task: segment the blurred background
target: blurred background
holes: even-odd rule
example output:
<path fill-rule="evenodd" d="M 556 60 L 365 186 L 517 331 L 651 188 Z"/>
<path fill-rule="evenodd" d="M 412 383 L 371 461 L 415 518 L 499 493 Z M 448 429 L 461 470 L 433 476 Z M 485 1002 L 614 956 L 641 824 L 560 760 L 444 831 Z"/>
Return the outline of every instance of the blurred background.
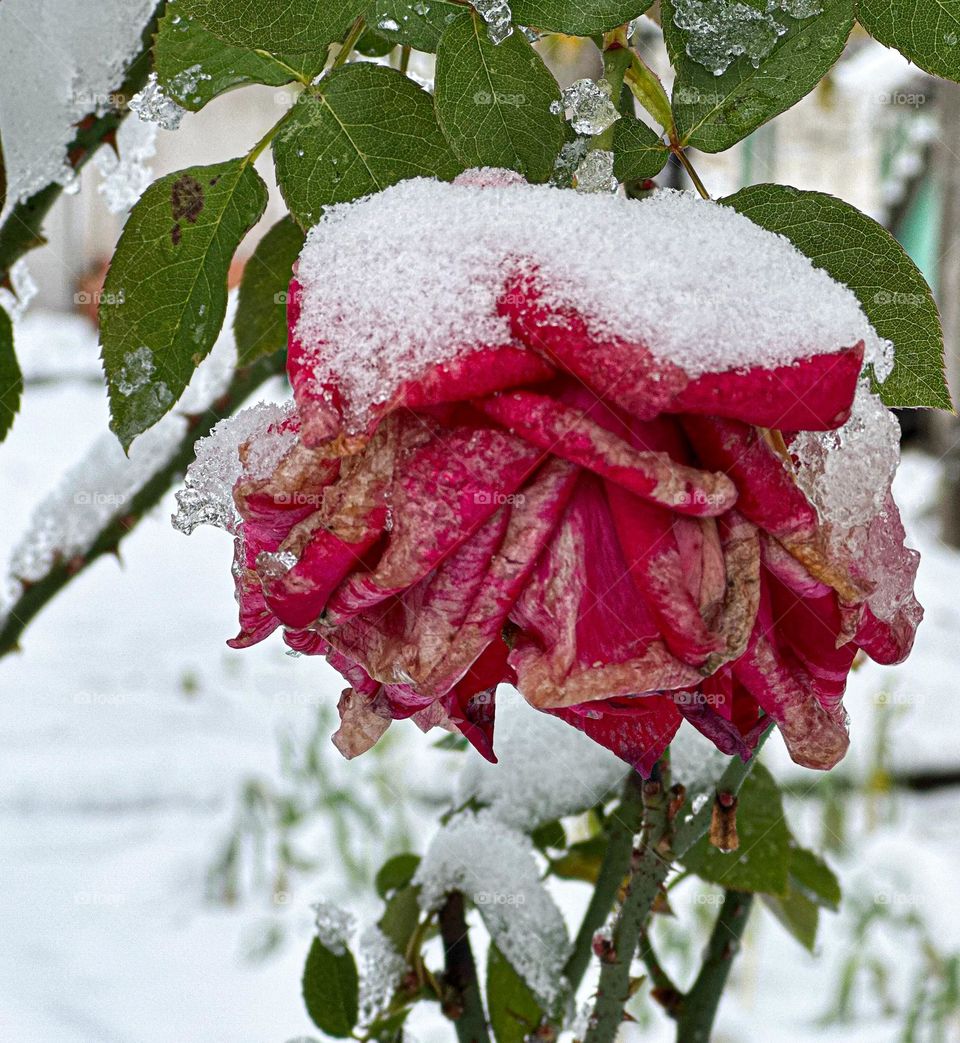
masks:
<path fill-rule="evenodd" d="M 322 898 L 343 902 L 363 917 L 374 871 L 391 852 L 423 849 L 468 754 L 437 747 L 435 735 L 397 726 L 371 754 L 347 765 L 329 743 L 341 680 L 318 659 L 290 657 L 277 640 L 240 653 L 224 646 L 236 627 L 230 570 L 231 540 L 222 532 L 200 528 L 189 541 L 171 528 L 172 492 L 123 544 L 121 560 L 102 558 L 59 595 L 26 631 L 19 652 L 0 660 L 0 1038 L 26 1043 L 165 1043 L 178 1038 L 215 1043 L 282 1043 L 312 1034 L 298 991 L 303 958 L 313 930 L 310 903 Z M 953 708 L 960 621 L 955 595 L 960 586 L 960 458 L 954 419 L 903 415 L 905 458 L 895 489 L 913 546 L 923 553 L 917 592 L 927 611 L 912 659 L 894 670 L 865 665 L 851 680 L 851 754 L 828 778 L 793 767 L 774 737 L 763 756 L 789 790 L 788 810 L 798 838 L 824 852 L 845 885 L 843 910 L 824 917 L 816 952 L 808 953 L 766 912 L 755 915 L 719 1018 L 717 1040 L 960 1041 L 960 721 Z M 168 171 L 243 154 L 291 102 L 287 90 L 251 87 L 219 99 L 171 132 L 128 121 L 119 141 L 119 158 L 90 163 L 45 223 L 48 242 L 14 272 L 17 347 L 26 378 L 25 404 L 0 455 L 0 556 L 16 560 L 20 538 L 55 508 L 47 496 L 107 430 L 107 401 L 99 368 L 95 312 L 103 273 L 124 218 L 107 204 Z M 956 396 L 960 286 L 958 179 L 960 87 L 932 79 L 863 35 L 854 37 L 844 57 L 813 95 L 727 153 L 694 161 L 715 198 L 752 183 L 774 181 L 837 194 L 885 224 L 900 240 L 940 295 Z M 669 966 L 681 981 L 689 980 L 707 924 L 715 913 L 716 895 L 684 881 L 670 895 L 675 916 L 658 927 Z M 597 72 L 593 45 L 553 39 L 544 53 L 564 84 Z M 625 1039 L 671 1040 L 673 1028 L 649 1001 L 638 995 Z M 263 232 L 285 212 L 274 188 L 267 214 L 241 247 L 232 282 Z M 425 1020 L 408 1034 L 423 1041 L 453 1038 L 450 1026 Z M 644 58 L 665 75 L 669 69 L 652 27 Z M 572 917 L 585 901 L 586 889 L 572 884 L 560 897 Z M 114 493 L 92 476 L 86 488 L 91 501 Z M 682 171 L 668 167 L 657 183 L 684 187 Z M 257 397 L 281 401 L 287 392 L 279 379 Z M 273 186 L 268 155 L 257 166 Z"/>

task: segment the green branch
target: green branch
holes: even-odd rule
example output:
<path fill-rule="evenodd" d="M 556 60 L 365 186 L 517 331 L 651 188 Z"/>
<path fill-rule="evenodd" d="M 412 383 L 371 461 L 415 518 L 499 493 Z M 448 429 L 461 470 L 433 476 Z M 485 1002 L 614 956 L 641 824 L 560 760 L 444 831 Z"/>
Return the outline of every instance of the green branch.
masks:
<path fill-rule="evenodd" d="M 26 584 L 4 619 L 0 620 L 0 658 L 19 649 L 19 639 L 30 621 L 77 575 L 102 556 L 117 553 L 121 542 L 136 526 L 145 514 L 155 507 L 172 485 L 180 478 L 194 458 L 194 446 L 197 439 L 205 436 L 218 421 L 231 414 L 259 387 L 270 377 L 284 372 L 284 353 L 277 353 L 236 372 L 225 394 L 202 413 L 189 417 L 189 428 L 170 461 L 154 475 L 132 498 L 122 511 L 107 523 L 84 554 L 56 562 L 42 579 Z"/>
<path fill-rule="evenodd" d="M 465 898 L 460 892 L 453 892 L 448 896 L 439 916 L 439 926 L 445 954 L 445 982 L 450 994 L 444 998 L 442 1006 L 445 1015 L 454 1022 L 459 1043 L 489 1043 L 488 1027 L 481 996 L 476 966 L 471 948 L 465 914 Z"/>
<path fill-rule="evenodd" d="M 705 1043 L 709 1041 L 722 994 L 728 979 L 733 960 L 739 950 L 753 902 L 753 894 L 727 890 L 710 938 L 701 968 L 695 982 L 681 1002 L 677 1014 L 677 1043 Z"/>

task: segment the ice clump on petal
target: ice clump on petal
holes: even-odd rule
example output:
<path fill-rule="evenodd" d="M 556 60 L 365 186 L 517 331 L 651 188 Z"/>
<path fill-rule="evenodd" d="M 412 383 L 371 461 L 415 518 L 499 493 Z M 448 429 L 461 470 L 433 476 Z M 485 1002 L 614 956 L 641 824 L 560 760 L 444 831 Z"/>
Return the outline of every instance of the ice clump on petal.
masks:
<path fill-rule="evenodd" d="M 823 523 L 844 530 L 869 523 L 880 510 L 889 492 L 900 458 L 900 429 L 897 419 L 864 380 L 860 381 L 849 420 L 838 429 L 822 432 L 801 432 L 791 441 L 790 450 L 795 459 L 798 484 L 816 507 Z"/>
<path fill-rule="evenodd" d="M 513 827 L 529 830 L 551 820 L 581 812 L 599 803 L 621 782 L 627 772 L 623 761 L 564 722 L 546 713 L 531 713 L 530 708 L 515 690 L 501 688 L 497 706 L 497 765 L 475 757 L 466 762 L 459 776 L 456 802 L 459 807 L 470 801 L 486 806 L 501 821 Z M 512 698 L 503 697 L 509 692 Z"/>
<path fill-rule="evenodd" d="M 575 186 L 577 191 L 581 193 L 613 193 L 620 186 L 613 172 L 615 157 L 612 151 L 597 149 L 589 150 L 577 167 L 575 174 Z"/>
<path fill-rule="evenodd" d="M 612 101 L 610 87 L 608 83 L 587 78 L 578 80 L 562 91 L 562 103 L 556 103 L 556 113 L 565 110 L 569 113 L 568 119 L 574 131 L 578 134 L 593 136 L 600 134 L 620 119 L 620 114 Z"/>
<path fill-rule="evenodd" d="M 240 519 L 233 500 L 233 488 L 243 473 L 252 478 L 267 477 L 295 442 L 296 434 L 284 426 L 294 410 L 291 403 L 283 406 L 261 402 L 219 422 L 206 437 L 197 441 L 195 448 L 195 459 L 188 468 L 183 487 L 176 495 L 178 510 L 171 520 L 175 528 L 188 535 L 201 524 L 209 524 L 234 532 Z M 250 442 L 245 459 L 241 460 L 240 447 Z"/>
<path fill-rule="evenodd" d="M 673 19 L 678 28 L 685 31 L 686 51 L 690 58 L 719 76 L 739 57 L 746 56 L 755 68 L 772 51 L 778 40 L 789 29 L 780 16 L 787 15 L 797 19 L 805 19 L 821 13 L 823 7 L 814 0 L 766 0 L 765 6 L 755 6 L 735 0 L 675 0 Z"/>
<path fill-rule="evenodd" d="M 359 939 L 358 959 L 359 967 L 359 1023 L 365 1026 L 370 1025 L 384 1015 L 388 1009 L 393 996 L 399 986 L 407 963 L 393 943 L 377 925 L 373 924 L 364 929 Z"/>
<path fill-rule="evenodd" d="M 102 114 L 119 106 L 117 94 L 129 63 L 142 47 L 141 36 L 155 8 L 154 0 L 4 0 L 0 4 L 0 113 L 7 178 L 7 199 L 4 213 L 50 183 L 67 183 L 74 173 L 67 160 L 67 148 L 76 135 L 76 124 L 89 114 Z"/>
<path fill-rule="evenodd" d="M 134 205 L 152 181 L 152 172 L 146 161 L 155 156 L 157 125 L 130 118 L 123 121 L 116 134 L 117 152 L 109 148 L 102 148 L 96 154 L 94 160 L 102 178 L 97 191 L 103 196 L 109 212 L 117 214 L 124 213 Z"/>
<path fill-rule="evenodd" d="M 474 0 L 473 6 L 486 24 L 488 35 L 492 43 L 496 45 L 500 44 L 513 33 L 512 18 L 512 10 L 507 0 Z"/>
<path fill-rule="evenodd" d="M 323 946 L 336 955 L 343 955 L 346 951 L 351 937 L 355 930 L 356 923 L 353 914 L 330 901 L 321 899 L 311 905 L 315 918 L 315 934 Z"/>
<path fill-rule="evenodd" d="M 295 334 L 304 346 L 304 365 L 312 365 L 319 386 L 336 386 L 342 398 L 347 429 L 362 430 L 372 407 L 433 366 L 463 358 L 479 347 L 513 344 L 509 323 L 497 310 L 507 280 L 528 265 L 535 270 L 546 307 L 576 307 L 595 338 L 615 335 L 647 346 L 652 353 L 682 368 L 691 378 L 751 366 L 771 367 L 865 343 L 869 358 L 881 343 L 854 294 L 811 263 L 787 239 L 763 229 L 730 208 L 683 193 L 661 190 L 640 201 L 609 193 L 575 193 L 544 185 L 477 187 L 464 179 L 459 185 L 414 178 L 356 202 L 331 206 L 309 235 L 298 265 L 302 309 Z"/>
<path fill-rule="evenodd" d="M 562 970 L 571 948 L 563 916 L 541 880 L 532 842 L 525 834 L 501 822 L 490 810 L 460 813 L 451 819 L 434 837 L 419 866 L 413 883 L 421 885 L 420 904 L 424 910 L 440 909 L 448 893 L 460 891 L 476 905 L 495 944 L 542 1002 L 551 1003 L 563 988 Z"/>
<path fill-rule="evenodd" d="M 156 73 L 151 72 L 143 89 L 129 101 L 129 108 L 144 122 L 154 124 L 163 129 L 172 131 L 178 129 L 181 121 L 186 112 L 176 101 L 166 95 L 158 81 Z"/>

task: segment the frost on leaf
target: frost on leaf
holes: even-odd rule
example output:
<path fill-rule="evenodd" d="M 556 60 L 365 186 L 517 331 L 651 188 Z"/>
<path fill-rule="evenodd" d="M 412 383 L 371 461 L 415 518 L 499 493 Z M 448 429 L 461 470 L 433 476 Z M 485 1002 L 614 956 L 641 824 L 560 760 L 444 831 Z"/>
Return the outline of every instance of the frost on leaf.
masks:
<path fill-rule="evenodd" d="M 492 43 L 499 44 L 513 34 L 512 17 L 512 10 L 507 0 L 475 0 L 473 6 L 483 19 L 487 26 L 487 32 Z"/>
<path fill-rule="evenodd" d="M 615 192 L 619 186 L 613 171 L 614 165 L 614 152 L 607 150 L 595 149 L 589 151 L 577 166 L 575 173 L 575 188 L 582 193 L 608 193 Z"/>
<path fill-rule="evenodd" d="M 735 0 L 674 0 L 674 23 L 685 32 L 686 52 L 691 59 L 719 76 L 739 57 L 746 56 L 755 69 L 773 49 L 777 42 L 789 29 L 781 16 L 786 15 L 796 19 L 810 18 L 822 12 L 822 6 L 814 0 L 766 0 L 765 5 L 754 6 Z"/>
<path fill-rule="evenodd" d="M 3 132 L 8 184 L 7 209 L 54 181 L 65 185 L 74 175 L 67 161 L 67 148 L 76 135 L 76 124 L 89 114 L 102 114 L 116 107 L 116 92 L 122 83 L 128 64 L 141 48 L 141 35 L 156 6 L 155 0 L 32 0 L 4 0 L 0 5 L 0 126 Z"/>
<path fill-rule="evenodd" d="M 577 134 L 593 136 L 600 134 L 611 126 L 621 117 L 612 100 L 610 88 L 606 81 L 598 81 L 587 78 L 578 80 L 562 91 L 562 102 L 555 103 L 555 112 L 567 111 L 570 125 Z"/>
<path fill-rule="evenodd" d="M 489 810 L 477 813 L 465 812 L 456 816 L 435 835 L 419 867 L 413 883 L 421 885 L 420 904 L 424 910 L 440 908 L 447 894 L 458 890 L 476 905 L 495 944 L 540 1000 L 549 1004 L 562 989 L 562 970 L 571 949 L 563 916 L 541 881 L 532 843 L 525 834 L 500 822 Z"/>
<path fill-rule="evenodd" d="M 356 925 L 354 915 L 334 903 L 321 899 L 311 905 L 315 915 L 315 926 L 316 934 L 323 946 L 335 955 L 344 955 Z"/>
<path fill-rule="evenodd" d="M 373 924 L 364 929 L 359 939 L 359 1020 L 361 1025 L 370 1025 L 386 1013 L 391 1000 L 399 985 L 407 963 L 393 943 L 377 925 Z"/>
<path fill-rule="evenodd" d="M 159 83 L 155 72 L 151 72 L 143 89 L 129 101 L 129 107 L 143 122 L 154 124 L 162 129 L 172 131 L 178 129 L 181 121 L 186 111 L 175 101 L 164 93 L 163 89 Z"/>

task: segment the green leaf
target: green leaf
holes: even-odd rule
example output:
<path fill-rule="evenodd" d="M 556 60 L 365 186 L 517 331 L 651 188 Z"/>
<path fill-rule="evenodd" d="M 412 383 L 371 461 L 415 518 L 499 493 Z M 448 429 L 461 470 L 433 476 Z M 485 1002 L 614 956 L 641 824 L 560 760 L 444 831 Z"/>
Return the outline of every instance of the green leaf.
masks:
<path fill-rule="evenodd" d="M 797 847 L 793 851 L 790 863 L 789 872 L 792 889 L 799 891 L 808 899 L 818 905 L 834 911 L 838 910 L 841 899 L 841 889 L 837 877 L 825 862 L 814 853 L 806 849 Z"/>
<path fill-rule="evenodd" d="M 662 170 L 669 157 L 669 151 L 655 132 L 639 119 L 631 116 L 622 116 L 614 126 L 613 144 L 614 158 L 614 174 L 620 182 L 637 179 L 652 178 Z"/>
<path fill-rule="evenodd" d="M 225 43 L 207 30 L 194 18 L 180 13 L 180 4 L 170 4 L 160 22 L 154 46 L 154 67 L 164 92 L 183 107 L 191 111 L 198 111 L 214 98 L 234 88 L 252 83 L 281 86 L 297 79 L 311 79 L 323 68 L 323 58 L 314 54 L 282 58 Z"/>
<path fill-rule="evenodd" d="M 887 46 L 895 48 L 921 68 L 935 75 L 960 82 L 960 2 L 956 0 L 859 0 L 857 7 L 857 18 L 870 35 Z"/>
<path fill-rule="evenodd" d="M 532 26 L 539 29 L 579 36 L 588 36 L 614 28 L 627 22 L 643 13 L 651 6 L 652 0 L 511 0 L 514 25 Z"/>
<path fill-rule="evenodd" d="M 420 176 L 454 177 L 461 169 L 439 131 L 430 95 L 396 70 L 367 63 L 356 63 L 337 69 L 303 94 L 276 135 L 273 146 L 278 184 L 290 210 L 305 228 L 317 223 L 324 207 L 378 191 L 404 179 Z"/>
<path fill-rule="evenodd" d="M 365 6 L 365 0 L 288 0 L 281 3 L 258 0 L 179 0 L 180 14 L 193 16 L 214 35 L 229 43 L 253 49 L 264 49 L 275 54 L 301 54 L 309 52 L 323 58 L 331 42 L 343 39 L 351 25 Z"/>
<path fill-rule="evenodd" d="M 367 7 L 366 21 L 381 36 L 397 45 L 409 46 L 417 50 L 429 53 L 436 52 L 443 30 L 457 17 L 463 13 L 463 5 L 449 0 L 376 0 Z"/>
<path fill-rule="evenodd" d="M 488 952 L 486 991 L 490 1022 L 496 1043 L 521 1043 L 534 1032 L 542 1019 L 543 1013 L 533 993 L 496 946 L 491 942 Z"/>
<path fill-rule="evenodd" d="M 788 875 L 792 853 L 791 836 L 785 820 L 780 792 L 770 772 L 759 763 L 746 779 L 740 792 L 736 820 L 740 844 L 736 851 L 723 852 L 711 845 L 706 835 L 681 860 L 687 869 L 705 880 L 730 889 L 786 896 L 789 888 Z"/>
<path fill-rule="evenodd" d="M 560 87 L 523 34 L 517 31 L 497 46 L 490 41 L 485 23 L 477 14 L 469 13 L 455 20 L 443 33 L 437 54 L 435 95 L 438 119 L 451 146 L 466 167 L 499 167 L 517 170 L 532 182 L 546 182 L 552 175 L 557 157 L 565 139 L 565 123 L 559 110 L 551 113 L 551 105 L 561 102 Z"/>
<path fill-rule="evenodd" d="M 158 421 L 182 394 L 199 362 L 208 354 L 220 330 L 226 309 L 228 268 L 238 244 L 263 213 L 267 202 L 267 188 L 247 160 L 235 159 L 220 164 L 186 169 L 166 176 L 150 186 L 129 214 L 106 279 L 100 310 L 103 361 L 109 387 L 112 427 L 126 449 L 135 437 Z"/>
<path fill-rule="evenodd" d="M 531 833 L 531 839 L 536 847 L 541 850 L 552 849 L 562 850 L 567 847 L 566 833 L 562 824 L 559 820 L 552 820 L 541 825 Z"/>
<path fill-rule="evenodd" d="M 677 75 L 673 86 L 672 103 L 677 130 L 682 143 L 709 153 L 723 151 L 742 139 L 764 123 L 789 108 L 812 90 L 841 55 L 854 23 L 853 0 L 824 0 L 822 13 L 811 18 L 799 20 L 780 14 L 776 16 L 788 29 L 756 69 L 748 56 L 738 57 L 720 77 L 687 56 L 685 49 L 687 33 L 673 22 L 673 6 L 670 0 L 663 0 L 662 13 L 665 37 Z"/>
<path fill-rule="evenodd" d="M 792 889 L 784 896 L 762 895 L 762 899 L 767 907 L 795 939 L 810 952 L 814 951 L 819 922 L 819 910 L 816 904 L 799 891 Z"/>
<path fill-rule="evenodd" d="M 354 48 L 358 53 L 367 57 L 382 57 L 390 53 L 396 46 L 394 42 L 367 28 L 357 41 Z"/>
<path fill-rule="evenodd" d="M 319 939 L 315 939 L 308 954 L 302 981 L 303 996 L 308 1013 L 316 1026 L 329 1036 L 341 1038 L 349 1037 L 358 1019 L 358 974 L 354 958 L 349 950 L 340 955 L 333 953 L 322 944 Z"/>
<path fill-rule="evenodd" d="M 607 849 L 608 841 L 604 833 L 600 834 L 571 846 L 563 856 L 550 862 L 550 874 L 565 879 L 580 880 L 596 884 Z"/>
<path fill-rule="evenodd" d="M 411 853 L 404 853 L 392 857 L 380 868 L 375 877 L 375 887 L 380 898 L 386 899 L 394 892 L 410 884 L 420 863 L 420 857 Z"/>
<path fill-rule="evenodd" d="M 298 257 L 304 242 L 304 234 L 290 216 L 282 219 L 267 232 L 246 264 L 239 291 L 234 327 L 240 365 L 247 365 L 259 358 L 285 348 L 287 344 L 287 293 L 292 274 L 292 266 Z"/>
<path fill-rule="evenodd" d="M 399 953 L 404 954 L 418 924 L 420 916 L 418 897 L 420 888 L 409 885 L 397 890 L 388 901 L 386 908 L 378 924 L 384 935 L 391 940 Z"/>
<path fill-rule="evenodd" d="M 767 184 L 748 187 L 722 201 L 766 229 L 784 235 L 817 266 L 852 290 L 880 337 L 891 340 L 895 347 L 895 369 L 878 390 L 887 406 L 952 408 L 944 374 L 942 328 L 932 294 L 919 270 L 896 240 L 880 225 L 843 200 L 822 193 L 801 191 L 785 186 Z"/>
<path fill-rule="evenodd" d="M 23 389 L 23 380 L 14 349 L 12 322 L 6 311 L 0 306 L 0 441 L 4 440 L 12 425 L 19 408 Z"/>

